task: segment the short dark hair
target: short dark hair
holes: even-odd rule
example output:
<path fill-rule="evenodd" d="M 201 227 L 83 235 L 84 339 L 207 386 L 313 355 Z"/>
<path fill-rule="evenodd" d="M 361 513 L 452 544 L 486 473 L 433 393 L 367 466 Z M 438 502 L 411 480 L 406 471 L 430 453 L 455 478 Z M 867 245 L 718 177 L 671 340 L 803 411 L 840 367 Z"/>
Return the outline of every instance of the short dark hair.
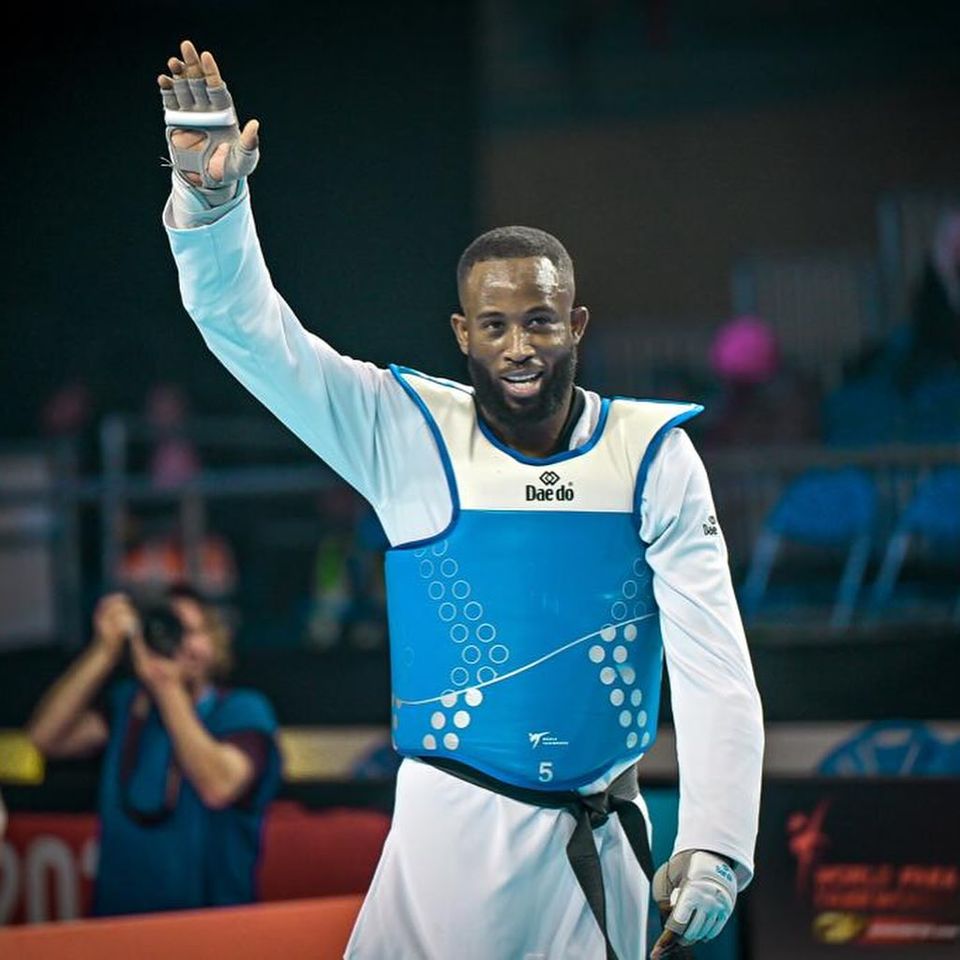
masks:
<path fill-rule="evenodd" d="M 472 241 L 461 255 L 457 268 L 457 283 L 461 298 L 465 281 L 472 267 L 479 262 L 502 259 L 515 259 L 531 257 L 545 257 L 553 263 L 562 279 L 573 286 L 574 272 L 572 259 L 563 244 L 554 236 L 538 228 L 515 225 L 495 228 L 484 233 Z"/>

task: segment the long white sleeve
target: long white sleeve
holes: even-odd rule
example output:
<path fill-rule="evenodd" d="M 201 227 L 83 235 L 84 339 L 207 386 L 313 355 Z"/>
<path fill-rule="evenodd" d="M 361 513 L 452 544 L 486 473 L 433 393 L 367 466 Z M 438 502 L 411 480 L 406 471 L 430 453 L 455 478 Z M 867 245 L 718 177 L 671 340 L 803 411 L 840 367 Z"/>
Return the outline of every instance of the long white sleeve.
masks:
<path fill-rule="evenodd" d="M 178 181 L 162 215 L 178 270 L 182 301 L 214 355 L 273 413 L 376 508 L 391 544 L 429 537 L 449 523 L 452 506 L 439 453 L 425 420 L 389 371 L 341 355 L 326 342 L 305 329 L 275 289 L 261 254 L 246 184 L 242 183 L 237 198 L 214 210 L 204 210 L 200 197 Z"/>
<path fill-rule="evenodd" d="M 679 826 L 674 850 L 706 849 L 734 859 L 741 888 L 751 880 L 758 820 L 764 736 L 761 705 L 730 576 L 727 554 L 704 466 L 687 435 L 679 429 L 669 432 L 652 464 L 643 494 L 641 538 L 649 544 L 646 556 L 653 572 L 653 590 L 660 609 L 662 635 L 670 682 L 680 778 Z"/>

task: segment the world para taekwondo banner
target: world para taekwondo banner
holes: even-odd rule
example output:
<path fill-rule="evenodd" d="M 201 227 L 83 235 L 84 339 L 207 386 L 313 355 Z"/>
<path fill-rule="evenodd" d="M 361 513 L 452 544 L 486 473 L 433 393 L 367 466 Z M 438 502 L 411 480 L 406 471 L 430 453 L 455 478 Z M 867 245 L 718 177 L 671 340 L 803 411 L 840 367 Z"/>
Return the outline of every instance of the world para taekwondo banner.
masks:
<path fill-rule="evenodd" d="M 902 960 L 943 960 L 960 946 L 960 779 L 834 779 L 764 782 L 755 884 L 748 894 L 752 956 L 799 960 L 881 957 Z"/>

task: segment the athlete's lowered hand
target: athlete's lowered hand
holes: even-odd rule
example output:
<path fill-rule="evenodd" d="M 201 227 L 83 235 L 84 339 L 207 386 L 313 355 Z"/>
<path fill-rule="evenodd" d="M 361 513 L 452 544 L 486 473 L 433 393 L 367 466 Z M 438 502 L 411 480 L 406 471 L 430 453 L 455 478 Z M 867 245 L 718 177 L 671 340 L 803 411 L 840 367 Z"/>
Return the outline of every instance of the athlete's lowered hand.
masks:
<path fill-rule="evenodd" d="M 704 851 L 685 851 L 675 855 L 658 869 L 653 878 L 652 893 L 663 914 L 667 914 L 663 933 L 651 951 L 651 960 L 666 960 L 676 948 L 711 939 L 720 932 L 732 913 L 736 899 L 738 886 L 734 871 L 726 861 L 712 853 Z"/>

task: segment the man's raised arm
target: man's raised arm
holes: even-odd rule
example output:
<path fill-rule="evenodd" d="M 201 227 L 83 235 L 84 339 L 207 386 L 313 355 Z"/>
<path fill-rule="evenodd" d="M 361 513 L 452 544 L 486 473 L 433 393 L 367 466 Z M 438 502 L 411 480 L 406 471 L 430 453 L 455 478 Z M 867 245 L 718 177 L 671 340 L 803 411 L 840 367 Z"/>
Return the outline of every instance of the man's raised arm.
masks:
<path fill-rule="evenodd" d="M 276 416 L 376 507 L 392 542 L 437 532 L 450 516 L 441 496 L 435 513 L 394 524 L 390 505 L 403 498 L 397 483 L 444 477 L 441 461 L 424 420 L 389 371 L 344 356 L 304 328 L 272 284 L 257 237 L 246 179 L 258 162 L 258 120 L 248 120 L 241 133 L 232 101 L 213 55 L 184 40 L 180 57 L 168 60 L 171 75 L 158 78 L 164 106 L 174 188 L 162 215 L 178 270 L 182 301 L 213 353 Z"/>

